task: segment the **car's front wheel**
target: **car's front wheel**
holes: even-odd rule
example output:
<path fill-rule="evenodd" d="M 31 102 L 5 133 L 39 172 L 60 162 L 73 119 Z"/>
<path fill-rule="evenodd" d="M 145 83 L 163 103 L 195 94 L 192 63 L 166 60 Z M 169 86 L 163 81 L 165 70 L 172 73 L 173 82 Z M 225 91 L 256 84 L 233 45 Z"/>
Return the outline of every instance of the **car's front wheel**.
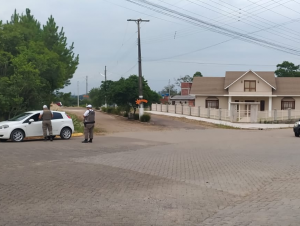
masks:
<path fill-rule="evenodd" d="M 19 129 L 14 130 L 11 134 L 11 140 L 14 142 L 19 142 L 23 141 L 23 140 L 25 136 L 23 131 Z"/>
<path fill-rule="evenodd" d="M 60 137 L 63 139 L 70 139 L 72 135 L 72 130 L 70 128 L 66 127 L 65 127 L 61 130 Z"/>

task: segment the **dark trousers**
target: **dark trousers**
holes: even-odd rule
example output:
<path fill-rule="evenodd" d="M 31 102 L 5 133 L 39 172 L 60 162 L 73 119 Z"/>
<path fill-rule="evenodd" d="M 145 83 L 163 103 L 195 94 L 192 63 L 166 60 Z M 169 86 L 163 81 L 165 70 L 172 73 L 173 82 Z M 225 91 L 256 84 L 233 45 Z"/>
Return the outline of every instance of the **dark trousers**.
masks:
<path fill-rule="evenodd" d="M 50 137 L 51 135 L 52 137 L 52 125 L 51 120 L 44 120 L 42 123 L 43 133 L 44 137 L 47 137 L 47 129 L 48 129 Z"/>
<path fill-rule="evenodd" d="M 85 139 L 87 140 L 88 138 L 93 139 L 94 124 L 86 124 L 84 130 Z"/>

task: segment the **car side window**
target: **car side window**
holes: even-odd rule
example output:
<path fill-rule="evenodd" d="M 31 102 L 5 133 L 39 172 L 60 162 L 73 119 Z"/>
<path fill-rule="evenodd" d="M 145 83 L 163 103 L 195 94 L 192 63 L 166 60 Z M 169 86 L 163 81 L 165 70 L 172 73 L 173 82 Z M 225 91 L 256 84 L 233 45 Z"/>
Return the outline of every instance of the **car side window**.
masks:
<path fill-rule="evenodd" d="M 37 121 L 39 121 L 39 117 L 40 113 L 38 113 L 33 115 L 25 121 L 24 122 L 24 123 L 28 123 L 30 119 L 32 119 L 36 122 Z"/>
<path fill-rule="evenodd" d="M 61 113 L 54 112 L 53 115 L 53 116 L 52 120 L 63 119 L 63 117 Z"/>

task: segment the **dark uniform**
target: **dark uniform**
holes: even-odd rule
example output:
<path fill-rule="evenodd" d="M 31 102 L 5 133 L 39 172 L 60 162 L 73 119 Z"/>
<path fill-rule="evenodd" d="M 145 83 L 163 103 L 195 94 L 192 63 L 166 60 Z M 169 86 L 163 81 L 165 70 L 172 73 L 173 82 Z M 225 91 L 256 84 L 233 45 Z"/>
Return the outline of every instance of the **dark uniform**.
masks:
<path fill-rule="evenodd" d="M 52 112 L 49 110 L 45 110 L 44 108 L 42 118 L 43 119 L 42 126 L 43 130 L 43 134 L 46 140 L 47 136 L 47 128 L 49 132 L 50 139 L 52 142 L 52 134 L 53 136 L 52 129 L 52 125 L 51 121 L 52 117 Z"/>

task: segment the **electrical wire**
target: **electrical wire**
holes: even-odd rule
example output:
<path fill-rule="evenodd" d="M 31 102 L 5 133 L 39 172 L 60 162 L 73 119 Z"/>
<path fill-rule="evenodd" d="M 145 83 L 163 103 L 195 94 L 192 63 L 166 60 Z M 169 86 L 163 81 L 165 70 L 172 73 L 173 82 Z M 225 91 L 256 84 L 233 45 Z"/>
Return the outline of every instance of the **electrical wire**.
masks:
<path fill-rule="evenodd" d="M 165 7 L 154 3 L 152 3 L 146 0 L 125 0 L 142 7 L 147 8 L 160 13 L 167 16 L 181 20 L 196 26 L 202 27 L 217 33 L 242 40 L 246 42 L 252 43 L 269 48 L 275 49 L 284 52 L 299 56 L 300 56 L 300 51 L 297 49 L 288 48 L 284 46 L 279 45 L 275 43 L 270 42 L 266 40 L 256 38 L 249 35 L 234 31 L 212 23 L 205 21 L 199 19 L 179 12 Z"/>

